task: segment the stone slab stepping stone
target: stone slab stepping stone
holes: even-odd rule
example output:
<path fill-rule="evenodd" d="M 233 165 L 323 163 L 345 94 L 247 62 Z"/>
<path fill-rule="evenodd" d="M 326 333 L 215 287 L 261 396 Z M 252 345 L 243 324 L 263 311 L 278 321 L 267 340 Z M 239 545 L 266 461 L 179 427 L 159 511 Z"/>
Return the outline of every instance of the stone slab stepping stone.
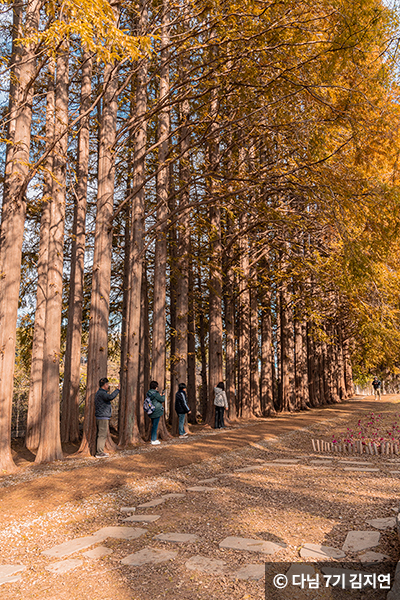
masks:
<path fill-rule="evenodd" d="M 212 477 L 212 478 L 201 480 L 200 480 L 196 483 L 201 484 L 212 483 L 219 480 L 218 479 L 217 477 Z M 225 473 L 224 475 L 226 475 Z"/>
<path fill-rule="evenodd" d="M 303 558 L 314 558 L 318 560 L 324 560 L 330 558 L 338 559 L 346 556 L 344 552 L 338 549 L 317 544 L 304 544 L 300 551 L 300 556 Z"/>
<path fill-rule="evenodd" d="M 93 559 L 97 559 L 110 554 L 113 552 L 112 549 L 103 546 L 99 546 L 82 554 L 84 555 L 82 556 Z"/>
<path fill-rule="evenodd" d="M 400 470 L 396 470 L 394 471 L 390 471 L 390 474 L 399 474 L 400 472 Z"/>
<path fill-rule="evenodd" d="M 258 580 L 262 579 L 265 575 L 265 564 L 247 564 L 241 568 L 232 575 L 235 579 L 248 580 Z"/>
<path fill-rule="evenodd" d="M 315 570 L 313 566 L 308 564 L 300 563 L 294 564 L 292 564 L 286 573 L 286 575 L 289 581 L 292 581 L 292 578 L 295 574 L 296 576 L 301 575 L 305 575 L 305 576 L 309 575 L 311 576 L 315 574 Z"/>
<path fill-rule="evenodd" d="M 152 508 L 164 503 L 166 499 L 164 497 L 161 498 L 149 501 L 145 503 L 138 505 L 138 508 Z"/>
<path fill-rule="evenodd" d="M 121 560 L 121 563 L 125 565 L 136 566 L 140 566 L 146 564 L 156 564 L 174 559 L 178 553 L 176 552 L 153 548 L 146 548 L 128 556 Z"/>
<path fill-rule="evenodd" d="M 322 460 L 325 459 L 331 459 L 331 460 L 335 457 L 328 455 L 314 455 L 316 454 L 312 455 L 317 458 Z"/>
<path fill-rule="evenodd" d="M 96 536 L 100 536 L 102 541 L 109 537 L 111 538 L 128 540 L 132 539 L 136 539 L 147 532 L 147 529 L 119 526 L 121 527 L 105 527 L 99 530 L 95 534 Z"/>
<path fill-rule="evenodd" d="M 121 507 L 120 510 L 120 512 L 125 513 L 129 513 L 134 512 L 136 511 L 136 507 Z"/>
<path fill-rule="evenodd" d="M 373 463 L 369 462 L 358 461 L 346 460 L 339 460 L 341 461 L 337 464 L 341 464 L 352 465 L 352 464 L 360 466 L 373 466 Z"/>
<path fill-rule="evenodd" d="M 212 574 L 219 575 L 224 573 L 226 564 L 224 561 L 196 555 L 190 558 L 185 564 L 186 568 L 190 570 L 196 570 L 207 573 Z"/>
<path fill-rule="evenodd" d="M 151 523 L 157 521 L 160 517 L 160 515 L 133 515 L 122 520 L 125 522 L 130 522 L 147 523 Z"/>
<path fill-rule="evenodd" d="M 59 575 L 66 573 L 82 565 L 83 561 L 79 559 L 67 559 L 67 560 L 55 562 L 45 567 L 48 571 L 54 574 Z"/>
<path fill-rule="evenodd" d="M 293 459 L 289 458 L 285 459 L 283 458 L 281 459 L 275 459 L 271 462 L 278 463 L 291 463 L 295 464 L 299 462 L 299 459 Z"/>
<path fill-rule="evenodd" d="M 165 499 L 172 498 L 182 498 L 186 496 L 186 494 L 184 493 L 169 493 L 164 495 L 161 497 Z"/>
<path fill-rule="evenodd" d="M 379 472 L 379 469 L 377 468 L 359 467 L 353 466 L 355 467 L 344 467 L 344 471 L 369 472 Z"/>
<path fill-rule="evenodd" d="M 49 549 L 42 552 L 43 555 L 53 558 L 62 558 L 88 548 L 91 546 L 103 541 L 105 538 L 94 534 L 94 535 L 77 538 L 68 541 L 55 546 Z"/>
<path fill-rule="evenodd" d="M 262 465 L 265 467 L 287 467 L 296 466 L 299 464 L 297 463 L 281 463 L 283 462 L 278 463 L 270 462 L 266 462 Z M 301 465 L 302 467 L 305 465 Z"/>
<path fill-rule="evenodd" d="M 188 492 L 189 491 L 215 491 L 220 489 L 216 487 L 198 486 L 187 487 Z"/>
<path fill-rule="evenodd" d="M 260 552 L 271 555 L 276 553 L 287 545 L 279 545 L 275 543 L 267 541 L 230 536 L 224 539 L 219 545 L 220 548 L 249 551 L 256 552 Z"/>
<path fill-rule="evenodd" d="M 240 472 L 250 472 L 256 470 L 262 469 L 263 467 L 263 465 L 254 465 L 256 466 L 251 466 L 237 469 L 236 468 L 235 473 Z"/>
<path fill-rule="evenodd" d="M 331 460 L 312 460 L 311 459 L 310 464 L 317 466 L 319 466 L 332 465 L 333 461 Z"/>
<path fill-rule="evenodd" d="M 377 546 L 379 542 L 381 534 L 379 532 L 371 531 L 350 531 L 347 535 L 346 539 L 342 548 L 344 552 L 360 552 L 367 549 Z"/>
<path fill-rule="evenodd" d="M 103 541 L 109 537 L 120 539 L 135 539 L 148 532 L 145 529 L 129 527 L 106 527 L 99 530 L 93 535 L 74 539 L 55 546 L 48 550 L 42 552 L 43 555 L 55 558 L 63 558 L 79 551 L 90 547 Z"/>
<path fill-rule="evenodd" d="M 394 517 L 390 517 L 386 518 L 380 518 L 366 521 L 367 524 L 372 526 L 378 529 L 384 530 L 390 528 L 394 528 L 396 525 L 396 518 Z"/>
<path fill-rule="evenodd" d="M 359 555 L 359 560 L 363 563 L 377 563 L 382 562 L 390 559 L 391 558 L 383 554 L 374 552 L 373 551 L 369 551 Z"/>
<path fill-rule="evenodd" d="M 20 573 L 28 567 L 21 565 L 0 565 L 0 585 L 7 583 L 17 582 L 21 579 L 21 575 L 17 575 L 17 573 Z"/>
<path fill-rule="evenodd" d="M 197 541 L 198 537 L 197 535 L 193 534 L 171 533 L 158 534 L 160 535 L 155 536 L 155 539 L 162 541 L 177 543 L 188 543 Z"/>

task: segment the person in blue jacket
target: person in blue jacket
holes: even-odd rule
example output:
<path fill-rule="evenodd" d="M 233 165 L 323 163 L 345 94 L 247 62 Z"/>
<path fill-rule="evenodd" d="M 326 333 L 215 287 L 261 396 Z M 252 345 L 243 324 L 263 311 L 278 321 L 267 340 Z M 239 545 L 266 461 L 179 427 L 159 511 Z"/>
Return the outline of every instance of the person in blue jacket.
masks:
<path fill-rule="evenodd" d="M 157 434 L 158 426 L 160 419 L 164 412 L 165 394 L 161 395 L 158 391 L 159 385 L 157 381 L 150 381 L 150 390 L 146 393 L 155 407 L 155 409 L 151 415 L 149 415 L 152 421 L 151 438 L 151 445 L 159 445 L 161 442 L 157 438 Z"/>
<path fill-rule="evenodd" d="M 108 393 L 110 387 L 108 378 L 102 378 L 99 382 L 99 389 L 95 395 L 95 414 L 97 426 L 96 458 L 103 458 L 108 456 L 108 454 L 104 452 L 105 443 L 108 435 L 109 427 L 109 422 L 112 413 L 111 402 L 119 393 L 119 384 L 116 390 L 111 394 Z"/>
<path fill-rule="evenodd" d="M 187 403 L 186 384 L 180 382 L 179 388 L 175 396 L 175 410 L 178 415 L 179 423 L 179 437 L 181 438 L 188 437 L 188 435 L 185 431 L 184 427 L 185 419 L 185 415 L 191 412 Z"/>

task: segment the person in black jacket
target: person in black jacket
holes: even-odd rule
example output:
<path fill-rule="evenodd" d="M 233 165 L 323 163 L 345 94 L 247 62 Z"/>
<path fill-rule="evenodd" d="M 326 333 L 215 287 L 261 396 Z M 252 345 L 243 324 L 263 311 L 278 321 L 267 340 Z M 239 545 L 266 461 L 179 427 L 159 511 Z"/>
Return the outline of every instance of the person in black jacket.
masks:
<path fill-rule="evenodd" d="M 119 384 L 116 390 L 111 394 L 108 393 L 110 386 L 107 378 L 102 378 L 99 382 L 99 389 L 95 395 L 95 414 L 97 426 L 96 458 L 103 458 L 108 456 L 108 454 L 104 452 L 104 448 L 108 433 L 109 427 L 109 422 L 112 413 L 111 402 L 119 393 Z"/>
<path fill-rule="evenodd" d="M 185 415 L 191 412 L 187 403 L 186 385 L 180 382 L 178 391 L 176 392 L 175 401 L 175 410 L 178 415 L 179 423 L 179 437 L 184 438 L 188 436 L 184 428 L 185 419 Z"/>

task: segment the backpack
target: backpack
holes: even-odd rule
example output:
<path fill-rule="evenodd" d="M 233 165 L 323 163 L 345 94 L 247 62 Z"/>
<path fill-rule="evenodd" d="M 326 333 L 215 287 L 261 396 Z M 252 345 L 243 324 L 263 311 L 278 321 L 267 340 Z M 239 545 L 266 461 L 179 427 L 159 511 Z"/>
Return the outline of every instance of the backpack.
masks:
<path fill-rule="evenodd" d="M 154 405 L 150 397 L 148 396 L 146 396 L 143 404 L 143 408 L 146 413 L 150 416 L 155 410 L 156 407 Z"/>

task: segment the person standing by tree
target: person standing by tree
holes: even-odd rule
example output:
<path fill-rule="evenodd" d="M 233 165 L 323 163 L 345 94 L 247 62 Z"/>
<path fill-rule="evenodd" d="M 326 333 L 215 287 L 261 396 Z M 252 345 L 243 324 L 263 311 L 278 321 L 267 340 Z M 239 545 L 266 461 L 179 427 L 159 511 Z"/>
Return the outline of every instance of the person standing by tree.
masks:
<path fill-rule="evenodd" d="M 372 384 L 374 391 L 374 395 L 375 399 L 381 399 L 381 381 L 375 376 L 372 382 Z"/>
<path fill-rule="evenodd" d="M 108 454 L 104 452 L 105 443 L 108 435 L 109 427 L 109 422 L 112 413 L 111 402 L 119 393 L 119 384 L 116 390 L 111 394 L 108 393 L 110 387 L 108 378 L 102 378 L 99 382 L 99 389 L 95 395 L 95 414 L 97 426 L 96 458 L 103 458 L 108 456 Z"/>
<path fill-rule="evenodd" d="M 224 390 L 224 383 L 220 382 L 214 389 L 214 394 L 215 416 L 215 428 L 225 428 L 224 419 L 224 412 L 225 408 L 228 409 L 228 405 L 227 398 L 226 394 Z"/>
<path fill-rule="evenodd" d="M 189 435 L 185 432 L 184 426 L 185 420 L 185 416 L 191 412 L 187 403 L 186 384 L 180 382 L 179 388 L 175 396 L 175 410 L 178 415 L 179 423 L 179 437 L 184 438 Z"/>
<path fill-rule="evenodd" d="M 158 387 L 159 385 L 157 381 L 150 381 L 150 389 L 147 393 L 147 395 L 155 407 L 155 409 L 151 415 L 149 415 L 152 421 L 151 438 L 151 445 L 158 445 L 161 443 L 157 438 L 157 432 L 158 426 L 160 419 L 164 412 L 165 392 L 162 396 L 158 391 Z"/>

